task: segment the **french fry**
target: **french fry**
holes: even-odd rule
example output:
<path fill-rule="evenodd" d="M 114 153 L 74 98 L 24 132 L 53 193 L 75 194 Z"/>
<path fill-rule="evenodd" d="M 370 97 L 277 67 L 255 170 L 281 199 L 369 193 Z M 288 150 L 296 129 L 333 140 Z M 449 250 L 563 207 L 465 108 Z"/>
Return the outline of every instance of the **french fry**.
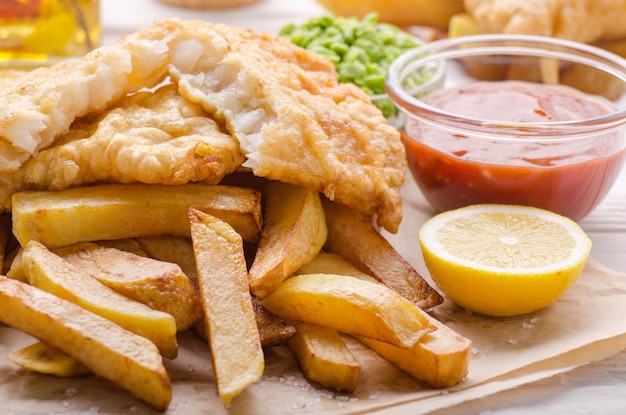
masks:
<path fill-rule="evenodd" d="M 262 306 L 259 300 L 251 296 L 254 312 L 262 347 L 271 347 L 284 344 L 295 334 L 295 328 L 278 317 Z M 194 325 L 193 329 L 196 334 L 207 342 L 209 338 L 207 335 L 205 321 L 203 320 Z"/>
<path fill-rule="evenodd" d="M 327 252 L 319 252 L 309 263 L 304 265 L 297 270 L 293 275 L 312 274 L 335 274 L 349 276 L 368 281 L 380 283 L 379 281 L 367 274 L 363 272 L 355 266 L 338 254 Z"/>
<path fill-rule="evenodd" d="M 175 317 L 177 331 L 183 331 L 189 328 L 196 322 L 202 318 L 202 310 L 198 293 L 189 279 L 176 264 L 138 255 L 133 253 L 103 246 L 98 244 L 85 242 L 53 249 L 53 252 L 113 290 L 129 298 L 144 304 L 155 310 L 163 311 Z"/>
<path fill-rule="evenodd" d="M 172 395 L 170 379 L 164 367 L 161 355 L 153 343 L 146 338 L 134 334 L 107 319 L 90 312 L 81 307 L 35 287 L 0 275 L 0 321 L 16 329 L 31 335 L 75 358 L 97 375 L 127 390 L 140 399 L 162 411 L 168 407 Z"/>
<path fill-rule="evenodd" d="M 160 260 L 177 263 L 189 277 L 196 289 L 198 289 L 197 272 L 192 243 L 188 238 L 164 236 L 160 237 L 137 238 L 139 245 L 147 252 L 149 256 Z M 285 343 L 295 332 L 295 328 L 277 317 L 270 312 L 261 305 L 258 299 L 252 297 L 252 301 L 261 341 L 263 347 L 269 347 Z M 208 338 L 205 331 L 205 323 L 203 319 L 194 324 L 193 329 L 201 338 L 208 341 Z"/>
<path fill-rule="evenodd" d="M 270 347 L 285 343 L 288 340 L 295 334 L 296 330 L 294 327 L 278 317 L 265 308 L 257 298 L 252 297 L 252 302 L 254 310 L 256 322 L 263 347 Z"/>
<path fill-rule="evenodd" d="M 411 348 L 401 348 L 371 339 L 359 337 L 360 341 L 387 360 L 393 363 L 417 379 L 434 388 L 442 388 L 454 386 L 463 380 L 467 374 L 471 356 L 472 342 L 468 339 L 460 335 L 436 319 L 429 317 L 436 330 L 425 335 Z"/>
<path fill-rule="evenodd" d="M 413 346 L 421 337 L 435 328 L 429 320 L 426 313 L 391 289 L 381 284 L 362 280 L 353 277 L 329 274 L 306 274 L 292 277 L 286 280 L 269 296 L 261 303 L 272 312 L 287 321 L 300 321 L 328 328 L 343 333 L 371 338 L 406 348 Z"/>
<path fill-rule="evenodd" d="M 178 264 L 184 273 L 190 280 L 193 286 L 197 288 L 197 270 L 191 241 L 189 238 L 165 235 L 154 237 L 145 237 L 135 238 L 141 249 L 151 257 L 159 260 Z"/>
<path fill-rule="evenodd" d="M 4 268 L 5 257 L 8 247 L 8 242 L 11 235 L 11 216 L 8 214 L 0 214 L 0 268 Z"/>
<path fill-rule="evenodd" d="M 287 343 L 299 364 L 305 377 L 309 380 L 328 388 L 332 388 L 341 392 L 353 392 L 356 388 L 360 372 L 360 366 L 339 334 L 335 331 L 322 327 L 300 322 L 292 322 L 296 329 L 295 335 L 289 339 Z"/>
<path fill-rule="evenodd" d="M 251 296 L 254 312 L 262 347 L 271 347 L 284 344 L 295 334 L 295 328 L 278 317 L 262 306 L 259 300 Z M 209 340 L 206 330 L 206 325 L 204 320 L 195 324 L 193 328 L 196 334 L 205 341 Z"/>
<path fill-rule="evenodd" d="M 120 250 L 133 253 L 137 255 L 146 257 L 148 255 L 145 250 L 143 250 L 141 246 L 135 238 L 124 238 L 122 239 L 104 240 L 96 241 L 99 245 L 110 248 L 114 248 Z"/>
<path fill-rule="evenodd" d="M 264 225 L 254 260 L 250 268 L 249 275 L 251 293 L 261 300 L 270 294 L 285 278 L 314 257 L 322 247 L 327 238 L 327 231 L 324 213 L 318 192 L 276 181 L 271 181 L 266 184 L 263 192 L 264 202 Z"/>
<path fill-rule="evenodd" d="M 192 239 L 198 274 L 198 279 L 209 342 L 219 395 L 224 404 L 228 404 L 251 384 L 258 381 L 263 374 L 265 362 L 259 333 L 256 323 L 250 293 L 242 239 L 229 224 L 215 217 L 191 208 L 189 212 Z"/>
<path fill-rule="evenodd" d="M 562 84 L 573 87 L 585 93 L 601 96 L 613 101 L 618 100 L 624 92 L 625 88 L 623 83 L 619 77 L 609 75 L 607 72 L 585 65 L 572 65 L 564 70 L 560 79 Z"/>
<path fill-rule="evenodd" d="M 27 370 L 34 372 L 51 375 L 59 377 L 70 377 L 86 375 L 92 373 L 86 366 L 67 354 L 56 349 L 43 342 L 37 342 L 10 354 L 7 359 Z"/>
<path fill-rule="evenodd" d="M 14 194 L 12 200 L 13 232 L 22 246 L 31 240 L 36 240 L 50 248 L 86 241 L 111 240 L 143 236 L 175 235 L 189 237 L 188 208 L 193 207 L 225 220 L 238 231 L 247 242 L 257 242 L 260 235 L 262 217 L 260 194 L 252 189 L 215 185 L 193 184 L 170 186 L 136 184 L 110 185 L 79 187 L 58 191 L 27 191 Z"/>
<path fill-rule="evenodd" d="M 177 356 L 178 348 L 176 336 L 176 324 L 174 318 L 169 314 L 152 309 L 141 303 L 132 300 L 120 294 L 109 288 L 52 252 L 36 241 L 30 241 L 24 249 L 22 256 L 24 269 L 30 284 L 76 304 L 94 313 L 106 318 L 132 332 L 151 340 L 158 348 L 163 356 L 173 359 Z"/>
<path fill-rule="evenodd" d="M 400 348 L 380 341 L 359 337 L 362 342 L 388 360 L 394 363 L 417 379 L 426 383 L 432 387 L 439 388 L 452 386 L 461 381 L 467 375 L 471 351 L 471 341 L 461 336 L 432 317 L 426 316 L 437 329 L 425 335 L 411 348 Z M 302 267 L 296 274 L 309 272 L 330 273 L 335 270 L 337 274 L 346 275 L 379 283 L 368 275 L 363 273 L 340 256 L 335 254 L 322 252 L 316 256 L 312 262 Z"/>
<path fill-rule="evenodd" d="M 26 274 L 25 274 L 22 262 L 22 257 L 23 249 L 19 247 L 16 251 L 10 266 L 6 273 L 7 277 L 23 282 L 28 282 Z"/>
<path fill-rule="evenodd" d="M 358 212 L 348 207 L 331 202 L 325 199 L 323 203 L 328 227 L 328 238 L 325 246 L 326 250 L 338 254 L 361 270 L 394 290 L 421 308 L 426 309 L 431 308 L 443 302 L 443 298 L 393 247 L 376 229 L 366 217 Z"/>

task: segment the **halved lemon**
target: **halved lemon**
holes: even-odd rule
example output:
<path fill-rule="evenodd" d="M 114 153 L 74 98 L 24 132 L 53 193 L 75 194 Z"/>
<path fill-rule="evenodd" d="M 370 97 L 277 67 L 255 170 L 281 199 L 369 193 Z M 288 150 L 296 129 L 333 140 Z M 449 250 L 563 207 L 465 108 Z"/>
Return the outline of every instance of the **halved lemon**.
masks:
<path fill-rule="evenodd" d="M 565 217 L 546 210 L 525 206 L 484 204 L 470 206 L 441 213 L 428 220 L 420 229 L 419 240 L 425 263 L 435 283 L 449 299 L 467 310 L 490 316 L 513 316 L 531 313 L 547 306 L 562 296 L 578 278 L 587 262 L 591 248 L 591 241 L 577 223 Z"/>

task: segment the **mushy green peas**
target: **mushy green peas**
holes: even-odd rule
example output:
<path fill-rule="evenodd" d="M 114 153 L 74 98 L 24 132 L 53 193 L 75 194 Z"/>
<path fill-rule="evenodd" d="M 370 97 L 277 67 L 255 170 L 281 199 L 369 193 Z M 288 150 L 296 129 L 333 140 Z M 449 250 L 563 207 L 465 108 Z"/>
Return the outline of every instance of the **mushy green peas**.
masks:
<path fill-rule="evenodd" d="M 295 44 L 330 60 L 335 66 L 340 82 L 356 84 L 370 96 L 385 94 L 385 77 L 391 62 L 404 52 L 422 44 L 420 40 L 403 31 L 398 27 L 390 24 L 378 23 L 378 14 L 372 13 L 362 19 L 333 16 L 328 15 L 312 18 L 299 25 L 294 23 L 285 25 L 280 32 L 280 36 Z M 397 110 L 389 99 L 374 101 L 386 117 L 393 116 Z M 417 84 L 421 82 L 418 78 L 414 80 Z"/>

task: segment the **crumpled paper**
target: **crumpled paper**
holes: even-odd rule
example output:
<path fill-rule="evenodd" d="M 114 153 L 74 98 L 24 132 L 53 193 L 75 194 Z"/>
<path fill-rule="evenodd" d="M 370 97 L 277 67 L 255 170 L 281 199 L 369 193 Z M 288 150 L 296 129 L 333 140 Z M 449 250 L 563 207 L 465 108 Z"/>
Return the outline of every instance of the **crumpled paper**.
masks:
<path fill-rule="evenodd" d="M 468 377 L 460 384 L 449 389 L 437 390 L 424 386 L 353 339 L 346 339 L 362 366 L 359 386 L 352 395 L 341 394 L 309 384 L 303 377 L 294 359 L 284 346 L 266 349 L 266 369 L 261 381 L 251 386 L 225 408 L 217 396 L 208 346 L 191 333 L 183 333 L 179 338 L 180 350 L 178 359 L 165 362 L 173 384 L 173 399 L 166 414 L 228 414 L 233 415 L 318 413 L 333 414 L 383 413 L 388 414 L 422 414 L 446 408 L 568 371 L 585 364 L 611 356 L 626 348 L 626 319 L 614 317 L 626 315 L 626 275 L 612 271 L 592 258 L 573 287 L 549 307 L 528 315 L 512 318 L 490 318 L 471 314 L 448 302 L 434 309 L 433 315 L 456 331 L 474 341 Z M 69 379 L 62 379 L 28 373 L 2 358 L 0 362 L 0 400 L 3 414 L 151 414 L 158 413 L 107 381 L 93 376 Z M 428 279 L 417 240 L 417 233 L 422 223 L 434 213 L 422 196 L 413 181 L 409 179 L 403 188 L 404 218 L 398 234 L 385 234 L 397 250 Z M 33 338 L 4 326 L 0 326 L 0 356 L 7 356 L 10 352 L 34 342 Z"/>

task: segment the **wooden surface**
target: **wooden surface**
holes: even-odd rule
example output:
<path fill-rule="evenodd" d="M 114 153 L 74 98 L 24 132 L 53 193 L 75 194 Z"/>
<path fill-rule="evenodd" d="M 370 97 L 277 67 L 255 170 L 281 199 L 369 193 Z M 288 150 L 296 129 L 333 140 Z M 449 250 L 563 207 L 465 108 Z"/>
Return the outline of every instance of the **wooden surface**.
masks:
<path fill-rule="evenodd" d="M 609 414 L 626 413 L 626 350 L 606 360 L 588 365 L 562 375 L 491 396 L 437 413 L 437 415 L 486 414 Z M 217 11 L 184 9 L 167 5 L 156 0 L 101 0 L 101 15 L 103 27 L 103 44 L 111 43 L 116 39 L 156 20 L 168 17 L 194 18 L 212 22 L 238 25 L 261 31 L 276 33 L 282 25 L 288 22 L 298 21 L 323 13 L 323 9 L 312 0 L 262 0 L 255 5 Z M 626 170 L 624 170 L 614 188 L 600 206 L 581 223 L 593 241 L 592 257 L 614 270 L 626 273 Z"/>

